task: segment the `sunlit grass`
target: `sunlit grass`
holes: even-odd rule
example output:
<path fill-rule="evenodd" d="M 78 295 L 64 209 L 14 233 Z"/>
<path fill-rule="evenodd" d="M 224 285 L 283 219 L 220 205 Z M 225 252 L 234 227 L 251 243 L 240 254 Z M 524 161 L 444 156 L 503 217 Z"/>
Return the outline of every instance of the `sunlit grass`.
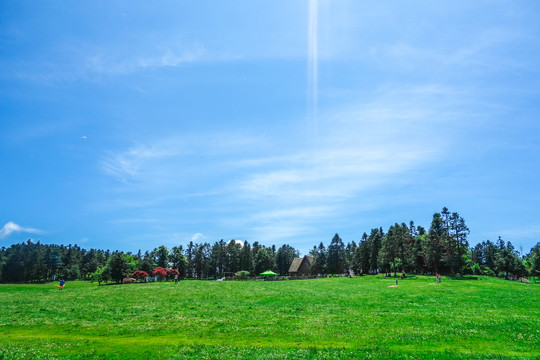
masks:
<path fill-rule="evenodd" d="M 534 284 L 525 284 L 481 277 L 475 280 L 459 280 L 443 279 L 442 285 L 435 285 L 433 278 L 422 277 L 401 280 L 398 287 L 388 287 L 396 281 L 382 277 L 363 277 L 353 279 L 343 278 L 272 282 L 236 282 L 190 281 L 112 286 L 104 286 L 83 282 L 70 282 L 62 292 L 53 284 L 35 285 L 0 285 L 0 358 L 23 358 L 21 353 L 33 353 L 32 357 L 115 358 L 285 358 L 362 358 L 366 357 L 439 358 L 501 358 L 510 357 L 533 358 L 540 352 L 540 288 Z"/>

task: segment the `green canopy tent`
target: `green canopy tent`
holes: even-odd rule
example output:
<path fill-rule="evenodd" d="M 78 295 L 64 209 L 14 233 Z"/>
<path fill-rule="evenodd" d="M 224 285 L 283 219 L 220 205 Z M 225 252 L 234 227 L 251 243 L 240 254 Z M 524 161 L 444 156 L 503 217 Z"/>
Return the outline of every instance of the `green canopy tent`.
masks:
<path fill-rule="evenodd" d="M 278 274 L 271 271 L 272 270 L 268 270 L 262 273 L 260 273 L 260 276 L 278 276 Z"/>

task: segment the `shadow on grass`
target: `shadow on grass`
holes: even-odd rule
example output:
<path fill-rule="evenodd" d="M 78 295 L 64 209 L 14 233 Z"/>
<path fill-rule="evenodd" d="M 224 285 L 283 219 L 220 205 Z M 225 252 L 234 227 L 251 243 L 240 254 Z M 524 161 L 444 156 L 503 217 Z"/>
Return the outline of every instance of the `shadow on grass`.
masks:
<path fill-rule="evenodd" d="M 147 284 L 150 282 L 142 282 L 136 281 L 138 282 L 123 284 L 122 282 L 118 283 L 114 282 L 110 282 L 98 284 L 98 286 L 110 286 L 125 285 L 127 286 L 137 284 Z"/>
<path fill-rule="evenodd" d="M 143 284 L 160 283 L 164 283 L 175 284 L 174 281 L 147 281 L 149 282 L 141 281 L 137 281 L 132 283 L 127 283 L 125 284 L 121 282 L 119 283 L 114 282 L 110 282 L 98 284 L 98 286 L 113 286 L 122 285 L 129 286 Z"/>
<path fill-rule="evenodd" d="M 476 276 L 472 275 L 447 275 L 449 276 L 445 276 L 450 280 L 478 280 L 480 279 Z"/>

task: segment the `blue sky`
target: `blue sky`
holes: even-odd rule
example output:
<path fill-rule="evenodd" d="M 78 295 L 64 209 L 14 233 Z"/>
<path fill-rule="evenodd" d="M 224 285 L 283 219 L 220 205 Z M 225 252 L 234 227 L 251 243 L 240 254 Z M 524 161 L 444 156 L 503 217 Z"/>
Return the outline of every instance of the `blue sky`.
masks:
<path fill-rule="evenodd" d="M 245 1 L 218 2 L 76 1 L 4 1 L 0 13 L 0 247 L 32 238 L 47 243 L 129 251 L 150 250 L 163 244 L 169 247 L 190 242 L 239 239 L 271 245 L 291 244 L 305 253 L 321 241 L 328 243 L 337 231 L 345 242 L 357 241 L 372 228 L 412 221 L 429 229 L 432 215 L 445 206 L 463 216 L 470 229 L 470 244 L 500 237 L 526 252 L 539 240 L 540 116 L 540 4 L 536 1 L 389 1 L 372 3 L 353 1 Z"/>

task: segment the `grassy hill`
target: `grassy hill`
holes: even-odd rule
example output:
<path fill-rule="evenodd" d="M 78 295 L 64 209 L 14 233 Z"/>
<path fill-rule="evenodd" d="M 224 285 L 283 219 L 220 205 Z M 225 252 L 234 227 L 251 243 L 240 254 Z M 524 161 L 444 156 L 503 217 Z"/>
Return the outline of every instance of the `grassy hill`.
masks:
<path fill-rule="evenodd" d="M 253 359 L 414 358 L 460 358 L 469 359 L 540 358 L 540 287 L 535 284 L 525 284 L 484 277 L 456 280 L 444 278 L 442 284 L 436 285 L 433 277 L 420 277 L 401 280 L 398 287 L 392 287 L 396 280 L 370 276 L 351 279 L 343 278 L 271 282 L 233 282 L 193 281 L 105 286 L 83 282 L 71 282 L 61 291 L 53 284 L 29 285 L 0 285 L 0 358 L 88 358 L 162 358 Z"/>

